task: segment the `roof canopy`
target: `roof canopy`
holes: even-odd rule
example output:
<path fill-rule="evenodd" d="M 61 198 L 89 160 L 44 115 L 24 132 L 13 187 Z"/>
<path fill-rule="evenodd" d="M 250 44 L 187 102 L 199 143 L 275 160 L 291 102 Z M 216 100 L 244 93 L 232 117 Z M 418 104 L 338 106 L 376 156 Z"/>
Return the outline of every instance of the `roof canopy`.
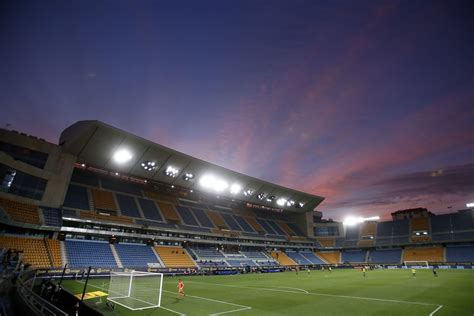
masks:
<path fill-rule="evenodd" d="M 59 144 L 68 152 L 77 156 L 77 162 L 128 175 L 178 186 L 184 188 L 210 192 L 222 196 L 260 205 L 297 212 L 303 212 L 312 211 L 324 198 L 277 185 L 242 174 L 233 171 L 168 148 L 111 126 L 99 121 L 79 121 L 65 129 L 61 134 Z M 118 162 L 116 154 L 121 151 L 126 153 L 121 162 Z M 169 167 L 173 167 L 174 176 L 166 175 L 166 171 Z M 142 164 L 150 164 L 155 164 L 146 170 Z M 185 180 L 185 174 L 191 174 L 193 178 Z M 231 193 L 232 188 L 239 193 Z M 267 200 L 270 196 L 274 199 Z M 206 181 L 202 179 L 207 176 Z"/>

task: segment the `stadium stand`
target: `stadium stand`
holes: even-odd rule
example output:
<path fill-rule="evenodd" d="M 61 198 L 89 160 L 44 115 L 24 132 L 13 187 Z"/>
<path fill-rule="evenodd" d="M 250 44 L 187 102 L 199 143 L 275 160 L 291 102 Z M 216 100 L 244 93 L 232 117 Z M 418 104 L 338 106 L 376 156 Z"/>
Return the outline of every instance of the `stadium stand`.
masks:
<path fill-rule="evenodd" d="M 235 215 L 233 216 L 237 222 L 243 230 L 244 232 L 251 233 L 255 233 L 255 232 L 246 220 L 242 217 L 238 215 Z"/>
<path fill-rule="evenodd" d="M 316 255 L 324 261 L 330 264 L 339 264 L 341 261 L 341 255 L 339 251 L 319 251 L 315 253 L 317 254 Z"/>
<path fill-rule="evenodd" d="M 299 265 L 303 265 L 312 264 L 312 262 L 298 252 L 294 251 L 286 251 L 286 255 Z"/>
<path fill-rule="evenodd" d="M 215 228 L 215 226 L 214 226 L 204 210 L 197 208 L 190 208 L 191 211 L 200 224 L 200 226 L 208 228 Z"/>
<path fill-rule="evenodd" d="M 178 212 L 182 219 L 184 224 L 194 226 L 199 226 L 199 224 L 194 216 L 188 207 L 181 206 L 177 205 L 176 208 L 177 212 Z"/>
<path fill-rule="evenodd" d="M 224 220 L 230 229 L 237 231 L 242 231 L 242 229 L 238 224 L 235 219 L 231 215 L 222 213 L 221 215 Z"/>
<path fill-rule="evenodd" d="M 52 226 L 60 227 L 62 223 L 61 218 L 61 211 L 60 209 L 44 207 L 41 207 L 42 212 L 45 224 L 45 225 Z"/>
<path fill-rule="evenodd" d="M 123 216 L 136 217 L 141 217 L 135 200 L 134 197 L 126 195 L 116 193 L 115 195 L 117 200 L 120 211 Z"/>
<path fill-rule="evenodd" d="M 51 266 L 57 268 L 62 266 L 61 253 L 60 244 L 58 240 L 49 239 L 45 239 L 46 245 L 47 250 L 49 254 L 51 262 Z"/>
<path fill-rule="evenodd" d="M 175 209 L 174 205 L 172 204 L 167 203 L 163 202 L 157 202 L 158 206 L 161 211 L 161 212 L 166 220 L 175 223 L 181 223 L 181 220 L 178 214 Z"/>
<path fill-rule="evenodd" d="M 301 255 L 313 264 L 325 264 L 325 262 L 320 259 L 322 258 L 317 257 L 313 252 L 309 251 L 303 251 L 299 253 L 301 254 Z"/>
<path fill-rule="evenodd" d="M 113 195 L 111 192 L 93 188 L 93 189 L 90 190 L 94 207 L 95 209 L 110 210 L 116 211 L 117 207 L 115 203 Z"/>
<path fill-rule="evenodd" d="M 215 226 L 221 229 L 227 229 L 229 228 L 225 222 L 221 214 L 216 212 L 208 211 L 210 212 L 207 212 L 209 218 L 211 219 Z"/>
<path fill-rule="evenodd" d="M 444 247 L 410 247 L 405 249 L 403 261 L 418 261 L 439 262 L 444 262 Z"/>
<path fill-rule="evenodd" d="M 181 247 L 163 246 L 156 246 L 155 249 L 158 254 L 166 267 L 173 268 L 192 268 L 196 267 L 196 264 L 185 249 Z"/>
<path fill-rule="evenodd" d="M 255 251 L 247 250 L 245 251 L 241 251 L 242 254 L 246 257 L 252 259 L 260 259 L 264 260 L 264 259 L 268 260 L 270 258 L 263 253 L 259 251 Z"/>
<path fill-rule="evenodd" d="M 86 187 L 70 184 L 68 188 L 64 202 L 64 207 L 86 210 L 90 210 L 91 208 L 88 196 L 87 188 Z"/>
<path fill-rule="evenodd" d="M 89 211 L 81 211 L 80 213 L 80 217 L 90 219 L 107 222 L 114 222 L 126 224 L 130 224 L 134 222 L 131 218 L 120 216 L 111 215 L 109 214 L 97 213 Z"/>
<path fill-rule="evenodd" d="M 256 218 L 256 220 L 263 228 L 266 232 L 268 234 L 273 235 L 277 235 L 276 231 L 274 230 L 266 220 L 260 218 Z"/>
<path fill-rule="evenodd" d="M 335 239 L 333 238 L 316 238 L 317 242 L 323 247 L 330 248 L 332 248 L 336 246 Z"/>
<path fill-rule="evenodd" d="M 342 263 L 361 263 L 366 262 L 366 260 L 367 252 L 362 250 L 343 250 L 341 254 L 341 259 Z"/>
<path fill-rule="evenodd" d="M 28 263 L 35 267 L 40 268 L 55 266 L 55 263 L 51 262 L 46 242 L 44 239 L 36 238 L 31 238 L 15 236 L 0 236 L 0 248 L 10 249 L 14 249 L 22 252 L 23 260 Z"/>
<path fill-rule="evenodd" d="M 287 225 L 289 226 L 292 231 L 293 229 L 294 234 L 297 236 L 301 236 L 303 237 L 307 235 L 295 224 L 290 222 Z"/>
<path fill-rule="evenodd" d="M 269 224 L 277 234 L 278 235 L 286 235 L 285 231 L 275 222 L 273 221 L 267 221 Z"/>
<path fill-rule="evenodd" d="M 279 221 L 278 223 L 282 229 L 286 234 L 290 236 L 295 235 L 294 231 L 288 226 L 288 224 L 282 221 Z"/>
<path fill-rule="evenodd" d="M 151 247 L 143 244 L 120 243 L 114 245 L 115 248 L 120 258 L 123 267 L 128 268 L 139 268 L 148 267 L 148 263 L 158 264 L 159 262 L 156 256 Z"/>
<path fill-rule="evenodd" d="M 280 265 L 285 266 L 293 266 L 298 264 L 294 261 L 283 252 L 281 251 L 272 251 L 271 254 L 272 258 L 279 262 Z"/>
<path fill-rule="evenodd" d="M 117 263 L 114 257 L 110 246 L 108 242 L 83 240 L 66 240 L 64 243 L 66 250 L 68 263 L 71 268 L 84 268 L 90 266 L 106 268 L 118 268 Z"/>
<path fill-rule="evenodd" d="M 474 245 L 447 245 L 446 250 L 446 262 L 474 262 Z"/>
<path fill-rule="evenodd" d="M 142 198 L 137 198 L 139 204 L 142 210 L 143 216 L 147 219 L 154 220 L 162 222 L 164 221 L 159 210 L 158 209 L 155 204 L 154 201 Z"/>
<path fill-rule="evenodd" d="M 370 263 L 391 264 L 400 264 L 402 256 L 402 249 L 400 248 L 396 248 L 394 249 L 379 249 L 371 250 L 368 257 L 368 262 Z"/>
<path fill-rule="evenodd" d="M 12 221 L 37 225 L 41 224 L 38 212 L 38 206 L 29 204 L 22 203 L 10 200 L 0 198 L 0 206 L 6 213 Z"/>
<path fill-rule="evenodd" d="M 220 251 L 215 248 L 209 248 L 192 248 L 191 251 L 195 254 L 198 259 L 210 259 L 221 258 L 225 258 L 225 256 Z"/>
<path fill-rule="evenodd" d="M 257 221 L 255 217 L 245 217 L 245 219 L 256 232 L 260 234 L 264 234 L 266 233 L 264 229 L 262 227 Z"/>
<path fill-rule="evenodd" d="M 430 229 L 430 225 L 429 218 L 427 217 L 415 217 L 417 218 L 412 218 L 410 221 L 411 235 L 411 241 L 414 242 L 423 242 L 431 240 L 430 233 L 429 235 Z"/>

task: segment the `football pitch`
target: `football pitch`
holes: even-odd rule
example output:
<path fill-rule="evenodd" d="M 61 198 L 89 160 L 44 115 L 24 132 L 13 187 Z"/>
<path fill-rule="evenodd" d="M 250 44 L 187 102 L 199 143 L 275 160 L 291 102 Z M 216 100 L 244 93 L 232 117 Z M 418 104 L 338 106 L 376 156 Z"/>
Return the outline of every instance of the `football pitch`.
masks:
<path fill-rule="evenodd" d="M 331 273 L 323 271 L 300 272 L 297 276 L 294 272 L 221 276 L 194 276 L 182 277 L 185 284 L 186 297 L 178 299 L 176 294 L 178 277 L 165 277 L 164 281 L 161 308 L 153 308 L 136 311 L 132 311 L 118 305 L 113 312 L 105 306 L 105 299 L 90 299 L 85 302 L 93 305 L 106 315 L 126 315 L 135 316 L 148 315 L 234 315 L 238 316 L 251 315 L 363 315 L 414 315 L 441 316 L 445 315 L 470 316 L 474 315 L 474 270 L 438 270 L 438 277 L 434 276 L 430 270 L 418 270 L 414 279 L 409 270 L 382 270 L 368 271 L 365 279 L 359 270 L 335 270 Z M 90 279 L 86 292 L 102 291 L 107 292 L 109 278 Z M 68 280 L 63 282 L 63 287 L 74 294 L 82 293 L 84 282 Z M 143 284 L 145 291 L 148 284 Z"/>

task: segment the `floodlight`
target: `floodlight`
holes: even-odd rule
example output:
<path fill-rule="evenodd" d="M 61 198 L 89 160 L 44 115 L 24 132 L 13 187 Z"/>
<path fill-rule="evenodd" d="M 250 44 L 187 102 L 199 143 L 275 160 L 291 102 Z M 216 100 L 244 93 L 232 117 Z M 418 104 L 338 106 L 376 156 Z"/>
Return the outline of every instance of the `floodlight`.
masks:
<path fill-rule="evenodd" d="M 416 232 L 415 234 L 416 236 L 420 236 L 420 232 Z"/>
<path fill-rule="evenodd" d="M 287 202 L 287 207 L 290 207 L 295 205 L 295 201 L 294 200 L 290 200 L 288 201 Z"/>
<path fill-rule="evenodd" d="M 269 202 L 273 201 L 276 197 L 273 195 L 269 196 L 266 198 L 267 203 L 268 202 Z"/>
<path fill-rule="evenodd" d="M 83 163 L 82 165 L 81 163 L 81 167 L 85 167 L 87 166 Z"/>
<path fill-rule="evenodd" d="M 474 203 L 468 203 L 467 202 L 466 207 L 470 208 L 474 208 Z"/>
<path fill-rule="evenodd" d="M 114 173 L 116 174 L 114 175 L 119 176 L 119 173 L 117 172 Z"/>
<path fill-rule="evenodd" d="M 164 172 L 165 175 L 173 178 L 176 177 L 179 172 L 180 171 L 176 168 L 172 166 L 168 166 Z"/>
<path fill-rule="evenodd" d="M 145 161 L 141 163 L 141 167 L 146 171 L 148 171 L 150 172 L 156 169 L 157 168 L 156 163 L 157 162 L 151 161 Z"/>
<path fill-rule="evenodd" d="M 239 184 L 235 183 L 231 185 L 230 189 L 230 193 L 232 194 L 236 194 L 240 193 L 240 192 L 242 188 Z"/>
<path fill-rule="evenodd" d="M 191 173 L 185 173 L 183 176 L 183 178 L 185 181 L 189 181 L 193 179 L 194 177 L 195 176 Z"/>
<path fill-rule="evenodd" d="M 126 149 L 120 149 L 116 151 L 113 156 L 114 161 L 120 164 L 125 163 L 132 159 L 133 155 Z"/>
<path fill-rule="evenodd" d="M 287 200 L 284 198 L 279 198 L 276 203 L 278 204 L 276 205 L 283 206 L 287 203 Z"/>
<path fill-rule="evenodd" d="M 423 235 L 428 235 L 428 233 L 429 232 L 425 231 L 424 230 Z"/>
<path fill-rule="evenodd" d="M 199 181 L 200 185 L 206 188 L 217 192 L 221 192 L 225 190 L 228 186 L 228 184 L 225 180 L 218 178 L 213 175 L 205 175 Z"/>
<path fill-rule="evenodd" d="M 379 216 L 369 217 L 365 218 L 361 217 L 357 217 L 349 216 L 344 219 L 343 224 L 346 226 L 350 226 L 358 224 L 366 221 L 377 220 L 379 219 Z"/>
<path fill-rule="evenodd" d="M 176 186 L 172 185 L 171 184 L 171 188 L 174 188 Z"/>
<path fill-rule="evenodd" d="M 303 207 L 304 205 L 304 203 L 302 202 L 300 202 L 298 203 L 299 207 Z"/>
<path fill-rule="evenodd" d="M 259 200 L 263 200 L 265 196 L 265 194 L 263 193 L 259 193 L 257 196 L 257 197 Z"/>
<path fill-rule="evenodd" d="M 246 190 L 245 192 L 244 190 L 244 195 L 247 196 L 249 196 L 253 194 L 253 191 L 251 190 Z"/>

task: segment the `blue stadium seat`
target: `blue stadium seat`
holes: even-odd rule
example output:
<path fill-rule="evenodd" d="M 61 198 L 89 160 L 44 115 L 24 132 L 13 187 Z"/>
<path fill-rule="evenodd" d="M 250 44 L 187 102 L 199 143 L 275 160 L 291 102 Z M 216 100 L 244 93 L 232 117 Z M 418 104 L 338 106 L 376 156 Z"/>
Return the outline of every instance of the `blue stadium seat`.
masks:
<path fill-rule="evenodd" d="M 230 229 L 238 231 L 242 231 L 242 229 L 238 224 L 234 218 L 230 215 L 225 213 L 221 213 L 222 216 L 224 220 L 229 227 Z"/>
<path fill-rule="evenodd" d="M 137 198 L 139 204 L 142 210 L 143 214 L 146 219 L 154 220 L 162 222 L 164 222 L 163 218 L 161 214 L 155 204 L 154 201 L 146 199 L 141 198 Z"/>
<path fill-rule="evenodd" d="M 45 224 L 49 226 L 57 226 L 57 227 L 61 226 L 62 222 L 61 217 L 61 211 L 60 209 L 44 207 L 41 207 L 43 213 L 44 221 L 45 219 Z"/>
<path fill-rule="evenodd" d="M 304 251 L 300 252 L 300 254 L 310 261 L 313 264 L 325 264 L 325 262 L 324 262 L 312 252 L 307 251 Z"/>
<path fill-rule="evenodd" d="M 64 202 L 64 206 L 67 207 L 88 210 L 90 209 L 88 196 L 86 187 L 74 185 L 70 184 L 68 188 Z"/>
<path fill-rule="evenodd" d="M 188 207 L 180 206 L 179 205 L 175 207 L 177 211 L 183 220 L 183 223 L 187 225 L 196 226 L 200 226 Z"/>
<path fill-rule="evenodd" d="M 399 248 L 395 248 L 397 249 L 378 249 L 370 251 L 369 255 L 369 259 L 368 261 L 372 263 L 389 264 L 399 264 L 401 261 L 402 250 Z"/>
<path fill-rule="evenodd" d="M 193 251 L 197 258 L 201 258 L 199 259 L 206 258 L 225 258 L 223 254 L 214 248 L 192 248 L 191 250 Z"/>
<path fill-rule="evenodd" d="M 272 221 L 268 220 L 270 221 L 267 221 L 270 225 L 275 231 L 278 235 L 281 235 L 286 236 L 286 234 L 280 227 L 276 222 Z"/>
<path fill-rule="evenodd" d="M 361 263 L 365 262 L 366 258 L 366 251 L 358 250 L 343 250 L 341 260 L 344 264 L 345 262 L 354 263 Z"/>
<path fill-rule="evenodd" d="M 94 241 L 66 240 L 65 243 L 66 250 L 69 266 L 72 268 L 85 268 L 91 266 L 97 268 L 97 267 L 108 268 L 117 268 L 117 264 L 111 250 L 110 246 L 108 242 Z"/>
<path fill-rule="evenodd" d="M 245 232 L 251 233 L 255 233 L 255 232 L 252 228 L 244 218 L 238 215 L 233 215 L 234 218 L 243 230 Z"/>
<path fill-rule="evenodd" d="M 263 252 L 257 251 L 241 251 L 242 254 L 248 258 L 253 259 L 270 259 L 262 253 Z"/>
<path fill-rule="evenodd" d="M 270 226 L 266 220 L 260 218 L 256 218 L 256 220 L 262 227 L 266 232 L 268 234 L 273 235 L 277 235 L 277 234 L 274 229 Z"/>
<path fill-rule="evenodd" d="M 286 251 L 287 256 L 289 257 L 298 264 L 301 265 L 306 265 L 311 264 L 313 263 L 299 253 L 295 251 Z"/>
<path fill-rule="evenodd" d="M 136 203 L 133 197 L 126 195 L 116 193 L 116 196 L 120 211 L 121 211 L 122 215 L 127 216 L 140 218 L 141 217 Z"/>
<path fill-rule="evenodd" d="M 474 245 L 448 245 L 446 248 L 446 261 L 449 262 L 474 262 Z"/>
<path fill-rule="evenodd" d="M 122 265 L 126 268 L 140 268 L 147 267 L 149 263 L 158 263 L 158 259 L 153 251 L 150 246 L 147 246 L 143 244 L 138 244 L 120 243 L 114 245 L 116 250 L 119 255 Z"/>
<path fill-rule="evenodd" d="M 291 230 L 293 230 L 296 235 L 299 236 L 307 236 L 304 233 L 296 224 L 292 223 L 287 223 Z"/>
<path fill-rule="evenodd" d="M 190 209 L 200 223 L 201 225 L 199 226 L 210 228 L 215 228 L 215 227 L 208 217 L 204 210 L 197 208 L 190 208 Z"/>

